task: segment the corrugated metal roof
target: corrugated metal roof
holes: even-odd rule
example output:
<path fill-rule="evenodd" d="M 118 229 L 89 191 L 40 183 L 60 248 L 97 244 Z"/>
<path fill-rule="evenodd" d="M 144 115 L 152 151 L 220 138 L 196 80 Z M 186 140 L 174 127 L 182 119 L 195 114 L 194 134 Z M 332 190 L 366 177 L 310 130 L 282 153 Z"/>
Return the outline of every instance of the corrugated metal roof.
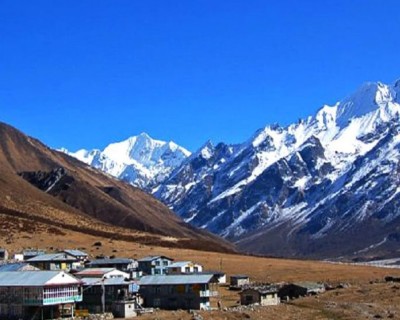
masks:
<path fill-rule="evenodd" d="M 115 268 L 87 268 L 81 271 L 76 273 L 75 275 L 79 276 L 86 275 L 103 275 L 107 273 L 118 269 Z"/>
<path fill-rule="evenodd" d="M 138 260 L 140 262 L 149 262 L 157 259 L 161 257 L 159 256 L 148 256 L 144 257 Z"/>
<path fill-rule="evenodd" d="M 88 256 L 88 254 L 82 251 L 74 249 L 69 250 L 69 249 L 65 250 L 64 251 L 64 252 L 71 255 L 76 257 L 81 256 Z"/>
<path fill-rule="evenodd" d="M 277 287 L 271 286 L 249 286 L 243 288 L 241 293 L 243 293 L 250 290 L 250 291 L 252 290 L 257 291 L 262 294 L 277 293 L 278 291 Z"/>
<path fill-rule="evenodd" d="M 118 285 L 128 285 L 134 282 L 130 281 L 126 281 L 123 277 L 112 277 L 114 278 L 110 278 L 104 279 L 104 284 L 105 286 Z M 82 278 L 81 280 L 85 286 L 101 286 L 102 284 L 102 280 L 100 280 L 97 278 Z"/>
<path fill-rule="evenodd" d="M 140 262 L 149 262 L 160 258 L 167 259 L 172 261 L 174 260 L 170 258 L 165 256 L 147 256 L 145 257 L 144 257 L 138 260 Z"/>
<path fill-rule="evenodd" d="M 43 286 L 49 281 L 55 277 L 59 274 L 65 272 L 59 271 L 10 271 L 8 272 L 0 272 L 0 286 Z M 73 284 L 74 283 L 78 284 L 80 281 L 70 276 L 73 280 Z"/>
<path fill-rule="evenodd" d="M 76 261 L 76 258 L 65 253 L 57 253 L 53 254 L 47 254 L 39 255 L 30 259 L 29 259 L 26 261 L 33 262 L 37 262 L 56 261 Z"/>
<path fill-rule="evenodd" d="M 199 274 L 191 274 L 189 275 L 164 275 L 146 276 L 142 277 L 139 281 L 139 285 L 168 285 L 189 284 L 205 284 L 210 282 L 214 278 L 213 275 Z"/>
<path fill-rule="evenodd" d="M 324 284 L 319 283 L 315 282 L 307 281 L 303 281 L 305 282 L 299 282 L 293 283 L 296 285 L 300 287 L 302 287 L 308 289 L 308 290 L 319 289 L 325 288 Z"/>
<path fill-rule="evenodd" d="M 0 265 L 0 272 L 17 271 L 19 271 L 25 267 L 30 265 L 27 263 L 12 263 L 8 264 Z"/>
<path fill-rule="evenodd" d="M 129 264 L 135 261 L 132 259 L 120 258 L 116 258 L 114 259 L 101 259 L 93 260 L 87 264 L 90 265 L 104 265 L 108 264 L 112 265 L 117 264 Z"/>

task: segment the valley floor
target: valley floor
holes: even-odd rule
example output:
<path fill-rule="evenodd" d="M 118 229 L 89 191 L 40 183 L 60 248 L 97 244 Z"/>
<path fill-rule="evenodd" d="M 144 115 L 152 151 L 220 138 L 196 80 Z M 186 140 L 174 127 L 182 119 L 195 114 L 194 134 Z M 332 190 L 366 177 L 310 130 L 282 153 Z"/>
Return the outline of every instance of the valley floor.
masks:
<path fill-rule="evenodd" d="M 400 283 L 385 282 L 384 277 L 390 275 L 400 277 L 400 269 L 389 269 L 373 267 L 335 264 L 313 261 L 303 261 L 297 260 L 264 258 L 248 256 L 152 246 L 131 242 L 108 239 L 66 230 L 61 234 L 49 234 L 45 228 L 41 233 L 40 228 L 34 233 L 26 231 L 10 234 L 6 232 L 0 232 L 0 247 L 5 247 L 13 253 L 27 247 L 51 250 L 59 248 L 79 248 L 86 251 L 93 256 L 102 254 L 111 256 L 138 258 L 148 255 L 155 255 L 162 254 L 178 260 L 191 260 L 201 263 L 209 270 L 222 270 L 228 274 L 249 274 L 251 281 L 272 283 L 303 281 L 321 281 L 336 285 L 340 283 L 346 284 L 346 288 L 333 290 L 316 296 L 297 299 L 277 306 L 267 307 L 242 308 L 235 310 L 238 305 L 239 296 L 237 291 L 230 291 L 225 287 L 220 287 L 220 297 L 223 307 L 228 311 L 220 310 L 208 312 L 198 312 L 205 320 L 242 319 L 400 319 Z M 139 318 L 144 320 L 167 319 L 193 319 L 193 315 L 185 311 L 157 311 L 153 314 L 144 315 Z M 100 246 L 95 246 L 95 242 L 101 242 Z"/>

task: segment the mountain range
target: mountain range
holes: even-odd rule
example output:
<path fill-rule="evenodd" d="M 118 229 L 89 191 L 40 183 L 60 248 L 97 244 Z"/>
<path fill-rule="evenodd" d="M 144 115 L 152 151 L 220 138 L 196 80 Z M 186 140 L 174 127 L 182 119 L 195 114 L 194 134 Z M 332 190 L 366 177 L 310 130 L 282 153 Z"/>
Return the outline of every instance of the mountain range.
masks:
<path fill-rule="evenodd" d="M 115 145 L 127 147 L 109 152 L 110 146 L 98 155 L 104 154 L 103 163 L 111 163 L 109 158 L 115 161 L 110 170 L 86 159 L 82 160 L 126 181 L 145 188 L 173 210 L 187 222 L 197 227 L 208 230 L 236 243 L 239 248 L 246 252 L 279 256 L 322 258 L 369 258 L 397 256 L 399 252 L 400 232 L 399 188 L 400 174 L 399 152 L 400 144 L 400 80 L 391 85 L 370 82 L 363 85 L 355 92 L 333 106 L 325 105 L 312 116 L 287 126 L 270 125 L 259 130 L 245 142 L 233 145 L 222 143 L 215 145 L 209 142 L 192 154 L 172 143 L 159 142 L 160 146 L 172 144 L 175 148 L 168 148 L 168 153 L 175 161 L 169 161 L 170 157 L 154 157 L 154 162 L 149 162 L 156 149 L 152 139 L 143 134 Z M 152 174 L 141 174 L 125 175 L 120 175 L 135 159 Z M 147 147 L 135 152 L 128 140 L 138 141 L 145 137 L 149 142 L 143 143 Z M 94 153 L 79 151 L 75 156 Z M 119 162 L 121 154 L 130 156 Z M 114 167 L 125 169 L 113 172 Z"/>

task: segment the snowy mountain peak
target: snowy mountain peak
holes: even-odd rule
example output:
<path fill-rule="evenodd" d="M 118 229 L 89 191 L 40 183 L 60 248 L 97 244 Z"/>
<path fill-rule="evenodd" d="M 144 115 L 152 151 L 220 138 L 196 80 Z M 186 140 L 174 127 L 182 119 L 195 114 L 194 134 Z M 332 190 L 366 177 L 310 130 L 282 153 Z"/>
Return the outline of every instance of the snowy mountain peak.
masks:
<path fill-rule="evenodd" d="M 137 137 L 139 138 L 139 137 L 144 139 L 151 140 L 153 139 L 145 132 L 141 132 Z"/>
<path fill-rule="evenodd" d="M 341 129 L 346 126 L 351 119 L 360 117 L 384 107 L 393 102 L 396 95 L 393 88 L 379 82 L 368 82 L 363 85 L 353 94 L 349 97 L 345 99 L 338 105 L 337 116 L 337 123 Z"/>
<path fill-rule="evenodd" d="M 235 241 L 243 250 L 266 254 L 317 255 L 326 257 L 333 255 L 352 254 L 387 239 L 383 228 L 393 231 L 390 222 L 400 218 L 400 190 L 399 186 L 400 130 L 399 120 L 400 80 L 391 86 L 376 82 L 366 83 L 348 97 L 332 106 L 325 105 L 312 116 L 287 126 L 269 125 L 257 131 L 250 139 L 239 145 L 231 146 L 222 144 L 214 147 L 209 141 L 202 147 L 157 188 L 154 194 L 182 217 L 185 221 Z M 393 246 L 397 249 L 398 243 L 392 242 Z"/>
<path fill-rule="evenodd" d="M 142 133 L 138 135 L 130 137 L 128 139 L 108 145 L 103 151 L 97 149 L 89 150 L 82 149 L 75 152 L 69 152 L 64 149 L 64 152 L 92 166 L 135 185 L 146 189 L 160 182 L 186 159 L 191 153 L 184 148 L 171 141 L 167 142 L 153 139 L 146 133 Z"/>
<path fill-rule="evenodd" d="M 210 139 L 195 153 L 203 158 L 207 160 L 208 159 L 210 159 L 213 155 L 215 147 L 214 146 Z"/>

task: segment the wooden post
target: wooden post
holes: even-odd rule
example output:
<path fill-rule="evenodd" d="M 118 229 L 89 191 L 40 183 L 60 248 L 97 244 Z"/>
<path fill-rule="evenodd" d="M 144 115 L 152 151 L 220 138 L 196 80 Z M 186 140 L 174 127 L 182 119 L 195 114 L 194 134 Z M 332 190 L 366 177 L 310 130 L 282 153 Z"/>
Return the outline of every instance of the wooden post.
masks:
<path fill-rule="evenodd" d="M 102 296 L 101 295 L 102 308 L 102 312 L 104 315 L 105 311 L 105 292 L 104 277 L 101 282 Z"/>

